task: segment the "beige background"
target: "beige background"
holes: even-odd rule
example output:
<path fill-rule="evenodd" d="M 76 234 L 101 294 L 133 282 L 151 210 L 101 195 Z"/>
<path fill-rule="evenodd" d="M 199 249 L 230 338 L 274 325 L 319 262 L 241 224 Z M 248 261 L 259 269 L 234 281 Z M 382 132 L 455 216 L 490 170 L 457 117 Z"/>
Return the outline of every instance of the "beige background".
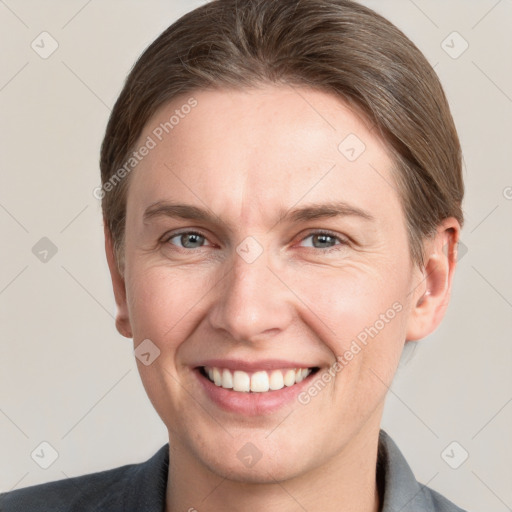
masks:
<path fill-rule="evenodd" d="M 166 431 L 147 399 L 137 373 L 130 342 L 116 332 L 113 319 L 115 307 L 103 251 L 100 205 L 91 192 L 99 184 L 98 153 L 109 111 L 134 60 L 162 30 L 201 1 L 54 0 L 40 1 L 0 0 L 1 65 L 0 70 L 1 147 L 0 156 L 0 323 L 1 327 L 0 388 L 0 490 L 7 490 L 144 460 L 166 442 Z M 419 479 L 467 509 L 500 512 L 512 509 L 511 429 L 512 425 L 512 329 L 512 173 L 512 35 L 512 2 L 508 0 L 375 0 L 363 2 L 390 18 L 413 39 L 438 71 L 451 103 L 464 149 L 467 192 L 464 206 L 467 218 L 462 240 L 469 251 L 460 260 L 451 307 L 441 328 L 417 346 L 413 358 L 403 365 L 389 394 L 383 426 L 399 445 Z M 30 455 L 45 440 L 59 453 L 50 468 L 42 470 Z M 48 59 L 41 58 L 30 46 L 46 30 L 60 45 Z M 42 237 L 49 238 L 58 251 L 42 263 L 31 250 Z M 448 453 L 453 466 L 467 450 L 469 457 L 457 470 L 450 467 L 441 454 L 455 440 Z M 456 59 L 466 43 L 470 46 Z"/>

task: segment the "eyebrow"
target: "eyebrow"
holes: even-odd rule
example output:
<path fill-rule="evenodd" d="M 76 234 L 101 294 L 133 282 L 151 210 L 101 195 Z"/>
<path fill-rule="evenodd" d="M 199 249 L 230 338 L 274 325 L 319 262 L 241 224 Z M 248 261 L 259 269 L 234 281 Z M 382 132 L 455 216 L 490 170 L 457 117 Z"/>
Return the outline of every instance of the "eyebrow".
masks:
<path fill-rule="evenodd" d="M 278 216 L 277 224 L 285 222 L 302 222 L 311 220 L 342 217 L 351 216 L 360 218 L 367 221 L 375 221 L 375 217 L 366 211 L 342 201 L 318 204 L 310 204 L 302 207 L 290 209 L 281 209 Z M 160 217 L 181 218 L 179 219 L 201 221 L 212 224 L 216 224 L 227 225 L 219 217 L 209 210 L 191 205 L 171 202 L 167 201 L 158 201 L 147 208 L 143 215 L 143 222 L 148 224 L 153 218 Z"/>

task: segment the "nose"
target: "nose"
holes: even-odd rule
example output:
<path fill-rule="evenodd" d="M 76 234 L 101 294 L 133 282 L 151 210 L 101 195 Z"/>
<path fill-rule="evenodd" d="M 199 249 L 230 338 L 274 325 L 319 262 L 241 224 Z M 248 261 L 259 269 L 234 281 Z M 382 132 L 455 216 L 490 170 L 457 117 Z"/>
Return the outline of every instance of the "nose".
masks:
<path fill-rule="evenodd" d="M 255 342 L 273 337 L 286 329 L 293 319 L 293 293 L 286 285 L 279 271 L 271 266 L 267 251 L 263 252 L 255 261 L 248 261 L 235 252 L 231 260 L 231 269 L 226 269 L 227 274 L 218 285 L 215 301 L 209 311 L 209 320 L 212 328 L 223 331 L 232 340 L 243 343 Z"/>

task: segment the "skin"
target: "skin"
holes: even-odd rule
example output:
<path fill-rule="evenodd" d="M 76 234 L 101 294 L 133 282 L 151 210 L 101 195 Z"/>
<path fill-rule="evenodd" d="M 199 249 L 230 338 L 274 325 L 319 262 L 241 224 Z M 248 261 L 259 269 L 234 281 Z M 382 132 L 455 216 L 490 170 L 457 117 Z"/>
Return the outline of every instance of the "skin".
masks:
<path fill-rule="evenodd" d="M 405 342 L 425 337 L 437 327 L 447 308 L 456 258 L 456 248 L 460 227 L 453 217 L 441 222 L 436 235 L 425 242 L 425 268 L 420 268 L 411 261 L 403 209 L 392 177 L 392 159 L 385 144 L 357 115 L 333 95 L 308 89 L 266 85 L 257 89 L 196 91 L 197 106 L 141 161 L 130 176 L 127 206 L 124 269 L 117 270 L 110 237 L 106 230 L 106 249 L 118 310 L 116 324 L 120 334 L 133 339 L 135 347 L 148 338 L 160 349 L 160 356 L 149 366 L 137 363 L 148 396 L 169 430 L 170 458 L 166 511 L 246 511 L 250 510 L 285 511 L 378 511 L 380 506 L 375 479 L 379 428 L 386 392 L 393 379 Z M 274 413 L 248 416 L 223 411 L 207 397 L 192 368 L 205 358 L 286 359 L 321 368 L 314 378 L 319 379 L 362 331 L 398 302 L 402 309 L 306 406 L 295 400 Z M 370 214 L 372 221 L 352 215 L 308 220 L 279 222 L 279 211 L 330 201 L 343 201 Z M 144 210 L 160 201 L 173 201 L 207 209 L 215 215 L 214 223 L 160 216 L 143 221 Z M 189 98 L 179 98 L 161 108 L 146 126 L 140 143 Z M 352 163 L 337 148 L 348 134 L 355 134 L 367 147 Z M 250 235 L 258 241 L 263 252 L 250 264 L 239 255 L 236 247 Z M 236 454 L 249 441 L 263 456 L 251 469 L 242 464 Z M 201 232 L 204 238 L 194 239 L 192 247 L 174 232 L 185 229 Z M 327 229 L 335 235 L 323 245 L 310 232 Z"/>

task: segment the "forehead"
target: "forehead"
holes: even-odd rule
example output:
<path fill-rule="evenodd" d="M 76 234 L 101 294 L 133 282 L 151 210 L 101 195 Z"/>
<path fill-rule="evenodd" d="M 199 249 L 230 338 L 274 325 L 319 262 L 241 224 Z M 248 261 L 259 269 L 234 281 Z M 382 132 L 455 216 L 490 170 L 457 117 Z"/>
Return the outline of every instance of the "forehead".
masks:
<path fill-rule="evenodd" d="M 346 201 L 371 211 L 377 207 L 384 193 L 388 200 L 380 209 L 401 209 L 391 173 L 392 161 L 383 142 L 368 126 L 366 122 L 335 96 L 315 90 L 285 86 L 267 86 L 256 89 L 198 91 L 188 96 L 183 96 L 162 107 L 147 124 L 138 142 L 137 147 L 150 140 L 152 148 L 133 171 L 128 194 L 128 212 L 132 207 L 140 211 L 159 200 L 179 200 L 209 208 L 218 214 L 234 215 L 238 218 L 249 219 L 272 214 L 272 209 L 286 208 L 301 202 Z"/>

